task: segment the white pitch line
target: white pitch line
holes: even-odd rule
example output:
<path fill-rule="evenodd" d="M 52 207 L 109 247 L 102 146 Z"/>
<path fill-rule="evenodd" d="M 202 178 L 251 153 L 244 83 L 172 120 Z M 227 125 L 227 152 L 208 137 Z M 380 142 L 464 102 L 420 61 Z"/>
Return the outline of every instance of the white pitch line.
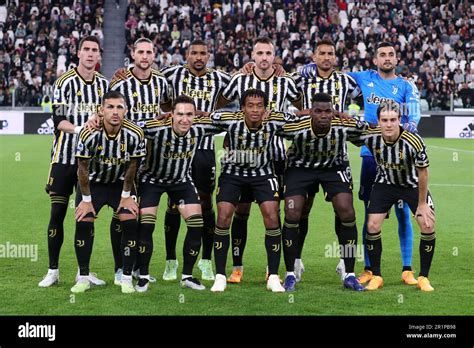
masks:
<path fill-rule="evenodd" d="M 474 185 L 470 184 L 443 184 L 429 183 L 428 186 L 434 186 L 451 187 L 474 187 Z"/>
<path fill-rule="evenodd" d="M 452 151 L 462 152 L 472 154 L 474 154 L 474 151 L 461 149 L 452 148 L 446 147 L 442 147 L 430 145 L 427 145 L 428 150 L 430 149 L 428 148 L 433 148 L 438 149 Z"/>

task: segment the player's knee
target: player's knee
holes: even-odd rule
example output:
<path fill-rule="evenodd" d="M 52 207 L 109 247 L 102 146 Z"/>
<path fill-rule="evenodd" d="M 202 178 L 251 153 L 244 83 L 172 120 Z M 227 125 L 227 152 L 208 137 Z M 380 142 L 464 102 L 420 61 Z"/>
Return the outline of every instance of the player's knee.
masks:
<path fill-rule="evenodd" d="M 298 209 L 294 209 L 288 208 L 285 204 L 285 219 L 293 221 L 299 221 L 302 215 L 300 210 Z"/>
<path fill-rule="evenodd" d="M 267 213 L 263 220 L 264 220 L 264 226 L 267 228 L 278 228 L 279 226 L 279 218 L 277 212 L 269 212 L 271 213 Z"/>
<path fill-rule="evenodd" d="M 355 219 L 355 211 L 353 207 L 349 205 L 350 206 L 344 206 L 339 209 L 336 210 L 336 213 L 342 222 L 347 222 L 356 220 Z"/>
<path fill-rule="evenodd" d="M 380 231 L 381 229 L 381 223 L 375 220 L 369 218 L 368 222 L 367 223 L 367 229 L 368 233 L 375 233 Z"/>
<path fill-rule="evenodd" d="M 217 226 L 220 226 L 221 228 L 225 228 L 225 229 L 230 227 L 231 223 L 231 216 L 229 215 L 223 215 L 219 214 L 217 220 Z"/>

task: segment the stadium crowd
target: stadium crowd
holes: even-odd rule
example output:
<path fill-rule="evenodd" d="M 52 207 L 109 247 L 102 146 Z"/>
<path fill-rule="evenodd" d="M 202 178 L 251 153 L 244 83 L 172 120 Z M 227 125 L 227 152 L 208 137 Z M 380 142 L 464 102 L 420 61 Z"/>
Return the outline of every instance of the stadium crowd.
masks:
<path fill-rule="evenodd" d="M 31 2 L 17 1 L 0 2 L 0 106 L 10 106 L 14 95 L 16 106 L 39 106 L 46 96 L 51 99 L 53 91 L 53 84 L 55 80 L 69 69 L 77 65 L 78 60 L 76 55 L 77 45 L 81 37 L 89 35 L 96 35 L 103 41 L 103 10 L 102 1 L 66 0 L 40 0 Z"/>
<path fill-rule="evenodd" d="M 473 40 L 474 28 L 471 24 L 474 6 L 467 1 L 453 0 L 441 5 L 438 1 L 406 2 L 338 1 L 331 1 L 327 4 L 319 1 L 203 0 L 130 0 L 124 21 L 127 43 L 125 53 L 129 56 L 131 45 L 138 37 L 150 37 L 157 47 L 156 63 L 158 67 L 183 63 L 186 48 L 193 39 L 205 39 L 211 53 L 210 66 L 233 72 L 249 61 L 253 40 L 260 36 L 268 36 L 274 40 L 282 64 L 287 71 L 292 71 L 311 61 L 315 41 L 325 38 L 332 39 L 336 44 L 339 70 L 357 71 L 373 67 L 371 59 L 376 43 L 382 40 L 389 40 L 396 44 L 399 61 L 397 73 L 414 79 L 427 106 L 433 110 L 449 110 L 453 93 L 455 107 L 472 107 L 474 103 L 474 77 Z M 98 35 L 102 40 L 103 12 L 102 2 L 40 0 L 16 5 L 14 0 L 8 5 L 0 4 L 0 105 L 11 105 L 12 91 L 16 96 L 16 105 L 40 105 L 42 96 L 51 94 L 53 81 L 75 63 L 75 52 L 78 39 L 87 34 Z"/>

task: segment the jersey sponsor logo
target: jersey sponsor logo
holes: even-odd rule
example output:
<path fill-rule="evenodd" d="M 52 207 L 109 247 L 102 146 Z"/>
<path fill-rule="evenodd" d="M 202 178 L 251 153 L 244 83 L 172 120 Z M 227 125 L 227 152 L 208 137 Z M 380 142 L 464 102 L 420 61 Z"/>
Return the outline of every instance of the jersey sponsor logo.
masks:
<path fill-rule="evenodd" d="M 200 90 L 189 88 L 191 87 L 187 87 L 185 93 L 183 93 L 192 98 L 202 99 L 207 101 L 211 101 L 211 92 L 207 91 Z"/>
<path fill-rule="evenodd" d="M 395 101 L 391 98 L 381 97 L 376 95 L 373 91 L 367 99 L 367 102 L 370 104 L 380 105 L 379 104 L 388 102 L 389 101 Z"/>
<path fill-rule="evenodd" d="M 139 102 L 136 102 L 138 103 L 134 105 L 131 110 L 132 113 L 158 113 L 160 109 L 160 105 L 158 104 L 152 103 L 154 104 L 147 104 Z"/>
<path fill-rule="evenodd" d="M 52 119 L 50 118 L 49 118 L 37 129 L 37 133 L 42 135 L 46 135 L 53 134 L 54 132 L 54 123 Z"/>
<path fill-rule="evenodd" d="M 80 102 L 82 103 L 77 104 L 77 109 L 76 107 L 77 112 L 82 113 L 98 113 L 100 106 L 99 104 L 88 103 Z M 79 96 L 79 92 L 77 95 Z"/>

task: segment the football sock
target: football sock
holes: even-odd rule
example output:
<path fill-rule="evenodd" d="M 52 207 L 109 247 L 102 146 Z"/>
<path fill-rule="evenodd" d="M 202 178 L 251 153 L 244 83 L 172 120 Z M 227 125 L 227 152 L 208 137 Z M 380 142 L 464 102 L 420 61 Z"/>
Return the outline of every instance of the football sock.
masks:
<path fill-rule="evenodd" d="M 68 197 L 64 196 L 54 195 L 50 195 L 51 203 L 51 209 L 50 220 L 48 226 L 48 243 L 49 265 L 49 269 L 57 269 L 58 267 L 60 250 L 63 243 L 64 237 L 64 229 L 63 225 L 64 221 L 67 211 Z"/>
<path fill-rule="evenodd" d="M 298 235 L 298 228 L 299 226 L 297 221 L 292 221 L 285 219 L 282 232 L 283 242 L 284 259 L 287 272 L 293 272 L 297 249 Z"/>
<path fill-rule="evenodd" d="M 435 232 L 429 234 L 421 234 L 420 241 L 419 249 L 420 255 L 420 271 L 419 275 L 421 276 L 428 277 L 429 272 L 434 253 L 436 237 Z"/>
<path fill-rule="evenodd" d="M 413 249 L 413 229 L 411 221 L 411 212 L 407 203 L 404 203 L 402 210 L 395 204 L 395 212 L 397 217 L 398 223 L 398 233 L 399 237 L 402 260 L 403 270 L 411 270 Z"/>
<path fill-rule="evenodd" d="M 184 241 L 183 250 L 183 267 L 182 274 L 192 274 L 193 268 L 199 254 L 201 246 L 201 241 L 203 225 L 203 218 L 201 214 L 190 215 L 185 221 L 187 226 L 187 233 Z"/>
<path fill-rule="evenodd" d="M 214 236 L 214 255 L 216 267 L 216 273 L 219 274 L 225 275 L 226 264 L 228 251 L 230 242 L 229 237 L 229 229 L 220 228 L 219 226 L 216 226 Z"/>
<path fill-rule="evenodd" d="M 209 260 L 211 259 L 213 244 L 215 224 L 215 214 L 214 210 L 209 210 L 211 211 L 203 212 L 203 219 L 202 242 L 202 259 Z"/>
<path fill-rule="evenodd" d="M 366 239 L 366 243 L 370 260 L 373 275 L 377 276 L 381 276 L 381 272 L 380 268 L 381 262 L 382 244 L 381 237 L 381 231 L 373 234 L 368 233 Z"/>
<path fill-rule="evenodd" d="M 362 234 L 362 239 L 364 248 L 364 270 L 371 270 L 371 262 L 368 254 L 367 243 L 367 233 L 368 213 L 368 201 L 363 201 L 365 210 L 364 209 L 365 214 L 363 227 Z"/>
<path fill-rule="evenodd" d="M 302 249 L 303 251 L 304 242 L 308 232 L 308 216 L 302 216 L 300 219 L 299 223 L 298 240 L 297 246 L 296 257 L 297 259 L 301 259 Z"/>
<path fill-rule="evenodd" d="M 165 236 L 166 256 L 166 260 L 176 260 L 176 247 L 179 230 L 180 229 L 181 217 L 180 213 L 168 207 L 165 216 L 165 220 L 164 224 L 165 228 Z"/>
<path fill-rule="evenodd" d="M 151 258 L 153 251 L 153 233 L 155 226 L 156 220 L 156 216 L 152 214 L 142 214 L 140 217 L 140 222 L 138 228 L 138 253 L 136 259 L 137 268 L 140 269 L 140 276 L 149 274 L 149 266 Z"/>
<path fill-rule="evenodd" d="M 75 241 L 75 250 L 81 276 L 89 276 L 89 267 L 92 250 L 93 222 L 87 222 L 82 221 L 76 222 Z"/>
<path fill-rule="evenodd" d="M 118 215 L 114 210 L 112 219 L 110 223 L 110 237 L 111 241 L 114 260 L 114 270 L 116 273 L 119 268 L 123 268 L 122 255 L 121 243 L 122 237 L 122 229 L 120 221 Z"/>
<path fill-rule="evenodd" d="M 132 273 L 133 266 L 136 260 L 137 243 L 138 229 L 138 222 L 134 219 L 130 219 L 128 220 L 122 221 L 121 225 L 122 229 L 121 249 L 122 253 L 123 263 L 123 275 L 131 275 Z"/>
<path fill-rule="evenodd" d="M 355 220 L 347 222 L 343 222 L 339 220 L 340 222 L 340 227 L 339 238 L 341 250 L 341 257 L 344 261 L 346 273 L 350 273 L 354 272 L 355 260 L 357 248 L 357 228 Z"/>
<path fill-rule="evenodd" d="M 235 213 L 232 223 L 231 229 L 232 243 L 232 250 L 233 266 L 242 266 L 243 262 L 243 256 L 247 240 L 247 230 L 249 214 L 241 214 Z"/>
<path fill-rule="evenodd" d="M 265 246 L 267 254 L 267 262 L 269 273 L 270 275 L 274 274 L 278 274 L 278 270 L 281 256 L 281 230 L 278 228 L 274 229 L 266 229 L 265 234 Z"/>

